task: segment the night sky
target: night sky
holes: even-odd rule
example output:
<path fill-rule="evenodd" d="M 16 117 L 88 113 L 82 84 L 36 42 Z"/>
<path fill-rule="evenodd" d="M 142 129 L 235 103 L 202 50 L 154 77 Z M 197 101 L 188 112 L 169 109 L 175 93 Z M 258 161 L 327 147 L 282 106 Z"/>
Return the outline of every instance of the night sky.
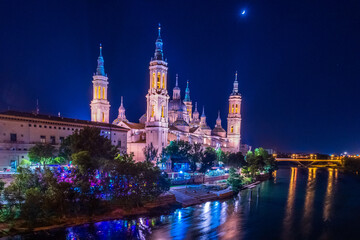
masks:
<path fill-rule="evenodd" d="M 0 0 L 0 110 L 34 111 L 38 97 L 41 113 L 51 114 L 82 119 L 90 119 L 90 103 L 92 95 L 92 76 L 96 68 L 96 62 L 99 52 L 99 43 L 103 43 L 103 54 L 105 62 L 105 70 L 109 78 L 109 99 L 111 106 L 111 121 L 116 118 L 121 96 L 123 94 L 127 117 L 130 121 L 137 121 L 146 110 L 146 95 L 149 84 L 148 64 L 154 52 L 158 23 L 162 23 L 162 36 L 164 43 L 164 54 L 169 63 L 168 82 L 170 96 L 175 82 L 175 74 L 178 73 L 183 98 L 187 78 L 190 82 L 191 98 L 201 108 L 204 104 L 208 123 L 213 129 L 218 110 L 221 110 L 222 124 L 226 128 L 226 114 L 235 71 L 239 71 L 239 89 L 242 95 L 242 142 L 254 146 L 261 146 L 282 151 L 311 152 L 360 152 L 360 1 L 312 1 L 280 1 L 274 0 L 234 1 L 230 0 L 222 1 L 209 0 L 203 1 L 152 1 L 148 0 L 138 1 L 73 1 L 32 1 Z M 240 14 L 246 8 L 246 15 Z"/>

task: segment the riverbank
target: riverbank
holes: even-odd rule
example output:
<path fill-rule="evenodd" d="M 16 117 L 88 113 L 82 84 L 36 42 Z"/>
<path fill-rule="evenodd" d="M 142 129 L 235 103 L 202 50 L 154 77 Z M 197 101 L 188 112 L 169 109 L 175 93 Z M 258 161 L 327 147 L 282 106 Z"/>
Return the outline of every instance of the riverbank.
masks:
<path fill-rule="evenodd" d="M 21 220 L 15 221 L 12 225 L 7 223 L 0 224 L 0 237 L 12 236 L 15 235 L 41 231 L 46 231 L 63 228 L 104 221 L 108 221 L 125 218 L 133 218 L 137 216 L 165 214 L 179 208 L 188 207 L 210 201 L 214 201 L 233 197 L 234 193 L 229 188 L 217 190 L 209 190 L 209 188 L 203 185 L 192 185 L 188 186 L 177 186 L 173 187 L 166 193 L 159 196 L 156 201 L 147 203 L 142 207 L 134 208 L 125 210 L 125 209 L 114 206 L 109 210 L 101 214 L 90 217 L 88 216 L 66 217 L 52 220 L 54 221 L 46 226 L 35 227 L 31 229 L 23 227 L 25 221 Z M 271 175 L 266 175 L 256 182 L 243 186 L 242 190 L 254 187 L 261 182 L 269 179 Z"/>

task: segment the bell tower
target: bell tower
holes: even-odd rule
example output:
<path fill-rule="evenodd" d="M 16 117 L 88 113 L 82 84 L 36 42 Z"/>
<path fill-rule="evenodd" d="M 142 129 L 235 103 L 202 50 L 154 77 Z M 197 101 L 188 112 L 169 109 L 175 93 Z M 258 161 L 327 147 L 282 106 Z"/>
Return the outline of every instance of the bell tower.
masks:
<path fill-rule="evenodd" d="M 229 139 L 230 147 L 234 148 L 235 151 L 240 151 L 241 133 L 241 103 L 242 99 L 240 94 L 238 90 L 237 71 L 235 74 L 235 80 L 233 84 L 233 90 L 229 98 L 229 111 L 227 121 L 227 138 Z"/>
<path fill-rule="evenodd" d="M 102 54 L 102 46 L 100 43 L 100 54 L 97 60 L 97 67 L 96 72 L 93 76 L 93 99 L 90 104 L 91 108 L 91 121 L 109 123 L 109 114 L 110 106 L 109 102 L 107 98 L 108 80 L 107 74 L 105 74 L 104 65 L 104 60 Z"/>
<path fill-rule="evenodd" d="M 168 105 L 169 97 L 167 89 L 167 80 L 168 64 L 165 60 L 163 54 L 163 43 L 161 37 L 161 27 L 159 23 L 158 32 L 158 36 L 155 43 L 156 48 L 155 49 L 154 57 L 151 59 L 149 69 L 150 77 L 148 94 L 146 95 L 147 103 L 147 107 L 145 127 L 146 133 L 146 144 L 148 145 L 152 144 L 153 146 L 161 151 L 161 149 L 167 146 L 168 130 Z"/>

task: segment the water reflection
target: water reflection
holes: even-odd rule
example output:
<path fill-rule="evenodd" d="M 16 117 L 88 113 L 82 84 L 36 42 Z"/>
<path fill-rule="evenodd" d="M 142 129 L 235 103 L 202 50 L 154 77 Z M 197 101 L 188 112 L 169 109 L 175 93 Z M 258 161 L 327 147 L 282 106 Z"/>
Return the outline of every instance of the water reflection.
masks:
<path fill-rule="evenodd" d="M 308 236 L 311 230 L 312 222 L 313 206 L 315 194 L 316 178 L 316 172 L 317 168 L 310 168 L 309 166 L 308 171 L 308 176 L 306 188 L 305 202 L 304 204 L 303 217 L 302 222 L 303 232 L 304 236 Z"/>
<path fill-rule="evenodd" d="M 286 210 L 284 219 L 283 223 L 284 227 L 283 235 L 283 239 L 291 239 L 293 238 L 292 234 L 293 232 L 291 228 L 292 228 L 294 217 L 294 204 L 295 198 L 296 186 L 297 174 L 298 168 L 292 167 L 291 170 L 291 175 L 290 179 L 289 188 L 287 199 Z"/>
<path fill-rule="evenodd" d="M 338 180 L 338 173 L 337 169 L 295 168 L 284 168 L 277 171 L 274 181 L 267 181 L 252 189 L 241 191 L 239 195 L 227 200 L 208 202 L 191 207 L 174 210 L 165 215 L 156 215 L 156 217 L 140 217 L 128 220 L 126 219 L 102 222 L 61 229 L 43 233 L 17 237 L 9 239 L 35 239 L 39 240 L 47 239 L 161 239 L 277 239 L 358 239 L 351 236 L 359 236 L 354 234 L 360 222 L 356 212 L 360 212 L 360 194 L 354 190 L 358 186 L 359 178 L 353 179 L 342 175 Z M 346 238 L 341 234 L 349 234 L 351 238 Z M 350 208 L 352 211 L 343 211 Z"/>
<path fill-rule="evenodd" d="M 338 169 L 334 169 L 330 168 L 328 170 L 328 177 L 326 193 L 324 203 L 323 216 L 323 220 L 326 221 L 330 220 L 332 208 L 334 200 L 334 195 L 335 195 L 334 191 L 334 187 L 335 187 L 338 175 Z"/>

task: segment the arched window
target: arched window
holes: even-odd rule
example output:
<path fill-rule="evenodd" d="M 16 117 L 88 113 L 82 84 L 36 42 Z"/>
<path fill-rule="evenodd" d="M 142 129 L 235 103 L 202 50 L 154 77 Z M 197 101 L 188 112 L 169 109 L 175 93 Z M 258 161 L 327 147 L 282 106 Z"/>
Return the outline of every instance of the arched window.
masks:
<path fill-rule="evenodd" d="M 103 87 L 102 90 L 103 90 L 102 93 L 102 98 L 105 99 L 105 87 Z"/>
<path fill-rule="evenodd" d="M 102 116 L 102 122 L 105 122 L 105 113 L 103 111 Z"/>
<path fill-rule="evenodd" d="M 229 113 L 231 113 L 231 105 L 229 103 Z"/>
<path fill-rule="evenodd" d="M 234 104 L 232 104 L 232 113 L 234 113 Z"/>
<path fill-rule="evenodd" d="M 152 105 L 151 116 L 152 117 L 154 117 L 154 105 Z"/>
<path fill-rule="evenodd" d="M 162 88 L 165 89 L 165 73 L 163 73 L 162 78 Z"/>
<path fill-rule="evenodd" d="M 155 77 L 155 73 L 153 73 L 152 86 L 154 89 L 155 87 L 155 80 L 156 82 Z"/>
<path fill-rule="evenodd" d="M 164 106 L 162 106 L 161 111 L 161 117 L 164 118 Z"/>
<path fill-rule="evenodd" d="M 235 113 L 238 113 L 238 104 L 236 104 Z"/>
<path fill-rule="evenodd" d="M 231 128 L 230 132 L 231 132 L 232 134 L 234 129 L 232 125 Z"/>
<path fill-rule="evenodd" d="M 159 71 L 158 73 L 157 86 L 157 88 L 161 88 L 160 83 L 161 85 L 161 75 Z"/>
<path fill-rule="evenodd" d="M 101 87 L 99 85 L 98 90 L 98 99 L 101 99 Z"/>

